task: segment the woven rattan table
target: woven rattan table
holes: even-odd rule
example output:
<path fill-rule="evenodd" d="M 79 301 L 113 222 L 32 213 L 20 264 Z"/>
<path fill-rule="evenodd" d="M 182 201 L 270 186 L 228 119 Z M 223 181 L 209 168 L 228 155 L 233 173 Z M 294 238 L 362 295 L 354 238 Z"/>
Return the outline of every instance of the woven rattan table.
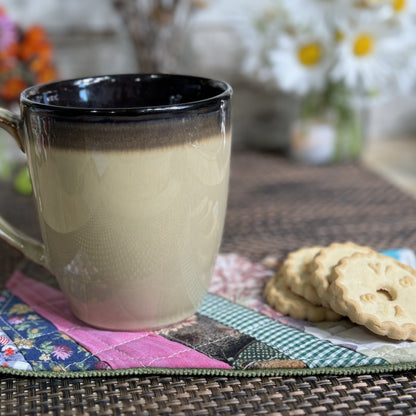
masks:
<path fill-rule="evenodd" d="M 117 415 L 157 414 L 208 415 L 280 414 L 285 415 L 320 414 L 331 415 L 358 414 L 380 414 L 393 415 L 416 414 L 416 371 L 399 373 L 332 376 L 326 375 L 294 377 L 251 377 L 245 378 L 209 376 L 174 376 L 152 375 L 92 378 L 22 378 L 3 375 L 0 379 L 0 415 L 60 414 Z M 222 252 L 237 252 L 256 261 L 268 255 L 282 257 L 289 251 L 303 246 L 350 240 L 379 249 L 406 246 L 416 249 L 416 200 L 400 191 L 358 164 L 316 167 L 296 165 L 277 155 L 248 152 L 235 152 L 232 159 L 232 173 L 228 214 L 222 248 Z M 6 184 L 0 184 L 0 212 L 8 219 L 35 236 L 39 235 L 32 200 L 17 194 Z M 0 277 L 3 285 L 21 257 L 18 252 L 0 241 Z"/>

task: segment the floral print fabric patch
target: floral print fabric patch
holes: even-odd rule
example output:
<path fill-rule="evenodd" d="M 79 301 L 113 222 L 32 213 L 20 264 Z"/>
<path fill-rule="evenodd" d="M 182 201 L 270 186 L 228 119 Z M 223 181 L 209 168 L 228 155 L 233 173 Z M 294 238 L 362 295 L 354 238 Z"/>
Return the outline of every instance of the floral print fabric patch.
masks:
<path fill-rule="evenodd" d="M 43 371 L 47 370 L 54 371 L 74 371 L 98 369 L 109 367 L 65 334 L 60 332 L 53 324 L 38 314 L 29 306 L 6 289 L 0 295 L 0 320 L 1 330 L 0 334 L 1 356 L 0 366 L 23 370 Z"/>
<path fill-rule="evenodd" d="M 2 330 L 0 330 L 0 346 L 1 350 L 0 355 L 0 366 L 12 368 L 18 370 L 32 370 L 32 366 L 26 361 L 16 345 L 12 341 L 8 335 Z M 3 298 L 3 296 L 0 297 Z"/>

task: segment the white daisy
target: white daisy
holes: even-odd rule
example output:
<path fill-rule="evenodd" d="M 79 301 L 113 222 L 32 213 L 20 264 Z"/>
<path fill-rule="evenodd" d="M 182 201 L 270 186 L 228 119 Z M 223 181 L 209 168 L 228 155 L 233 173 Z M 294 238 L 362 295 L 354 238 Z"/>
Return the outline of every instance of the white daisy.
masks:
<path fill-rule="evenodd" d="M 394 72 L 394 62 L 399 53 L 397 42 L 394 41 L 395 37 L 390 26 L 375 19 L 371 19 L 366 14 L 366 18 L 359 18 L 347 26 L 341 29 L 341 38 L 336 49 L 336 62 L 331 72 L 331 78 L 335 81 L 343 81 L 347 87 L 359 92 L 372 93 L 379 92 L 387 86 Z"/>
<path fill-rule="evenodd" d="M 396 21 L 401 25 L 405 26 L 414 24 L 416 20 L 416 0 L 388 0 L 386 7 L 386 14 L 388 13 L 391 18 Z"/>
<path fill-rule="evenodd" d="M 319 90 L 323 88 L 327 80 L 327 72 L 331 64 L 330 48 L 326 39 L 313 36 L 309 33 L 292 35 L 284 34 L 279 37 L 276 48 L 270 51 L 270 59 L 275 80 L 279 87 L 286 92 L 294 92 L 298 94 L 303 95 L 313 90 Z"/>
<path fill-rule="evenodd" d="M 244 9 L 245 13 L 239 13 L 235 27 L 240 37 L 242 47 L 244 48 L 245 54 L 241 69 L 243 73 L 256 76 L 259 81 L 264 82 L 268 82 L 272 77 L 268 55 L 268 51 L 275 46 L 277 36 L 284 30 L 286 23 L 283 10 L 275 5 L 269 5 L 262 9 L 248 7 Z"/>
<path fill-rule="evenodd" d="M 288 12 L 290 18 L 294 24 L 314 30 L 315 33 L 326 34 L 332 35 L 332 30 L 335 21 L 348 18 L 353 12 L 353 4 L 351 0 L 281 0 L 283 5 Z"/>
<path fill-rule="evenodd" d="M 401 25 L 414 24 L 416 20 L 416 0 L 355 0 L 355 9 L 362 13 L 369 12 L 373 13 L 376 12 L 379 14 L 375 17 L 379 20 L 390 20 L 390 23 L 398 23 Z"/>

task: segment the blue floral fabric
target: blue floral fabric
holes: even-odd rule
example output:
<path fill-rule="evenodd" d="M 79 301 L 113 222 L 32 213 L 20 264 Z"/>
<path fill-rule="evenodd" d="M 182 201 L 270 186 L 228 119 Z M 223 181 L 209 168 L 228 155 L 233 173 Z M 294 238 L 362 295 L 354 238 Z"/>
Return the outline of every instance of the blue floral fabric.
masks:
<path fill-rule="evenodd" d="M 101 369 L 109 367 L 68 336 L 62 333 L 50 322 L 39 315 L 30 307 L 6 289 L 1 292 L 0 297 L 0 345 L 1 349 L 0 360 L 0 365 L 17 369 L 39 371 L 75 371 Z"/>
<path fill-rule="evenodd" d="M 0 366 L 7 367 L 19 370 L 32 370 L 32 366 L 26 361 L 21 353 L 17 347 L 10 338 L 4 331 L 0 330 Z"/>

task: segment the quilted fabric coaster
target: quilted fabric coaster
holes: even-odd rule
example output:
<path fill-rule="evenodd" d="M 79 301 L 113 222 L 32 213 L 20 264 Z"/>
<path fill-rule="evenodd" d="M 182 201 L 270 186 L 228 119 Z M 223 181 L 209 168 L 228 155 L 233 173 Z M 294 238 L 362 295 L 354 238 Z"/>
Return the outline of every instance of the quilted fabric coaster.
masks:
<path fill-rule="evenodd" d="M 364 368 L 379 371 L 392 365 L 411 365 L 416 359 L 416 343 L 392 341 L 375 335 L 347 320 L 317 324 L 292 319 L 276 312 L 265 303 L 262 294 L 264 285 L 273 272 L 236 254 L 219 255 L 209 292 L 197 313 L 185 321 L 158 331 L 146 332 L 115 332 L 96 329 L 88 326 L 73 316 L 61 292 L 45 282 L 54 282 L 46 272 L 29 263 L 14 272 L 0 296 L 0 364 L 4 370 L 18 374 L 54 375 L 112 374 L 116 371 L 143 372 L 168 371 L 175 373 L 193 372 L 214 374 L 233 374 L 250 370 L 247 375 L 266 370 L 278 372 L 284 369 L 307 371 L 351 371 Z M 403 249 L 387 253 L 406 262 Z M 409 262 L 414 259 L 413 253 L 407 252 Z"/>

